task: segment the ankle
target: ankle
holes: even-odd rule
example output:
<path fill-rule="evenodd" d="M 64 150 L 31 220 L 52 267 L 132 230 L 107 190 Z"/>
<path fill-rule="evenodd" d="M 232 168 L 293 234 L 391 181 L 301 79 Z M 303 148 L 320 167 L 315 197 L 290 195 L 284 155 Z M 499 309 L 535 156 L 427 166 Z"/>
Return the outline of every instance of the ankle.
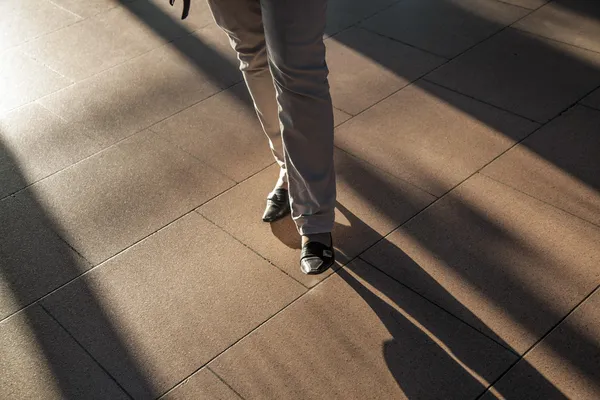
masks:
<path fill-rule="evenodd" d="M 302 245 L 304 245 L 309 242 L 318 242 L 323 244 L 327 246 L 331 246 L 332 244 L 331 233 L 327 232 L 328 233 L 320 233 L 314 234 L 302 235 Z"/>

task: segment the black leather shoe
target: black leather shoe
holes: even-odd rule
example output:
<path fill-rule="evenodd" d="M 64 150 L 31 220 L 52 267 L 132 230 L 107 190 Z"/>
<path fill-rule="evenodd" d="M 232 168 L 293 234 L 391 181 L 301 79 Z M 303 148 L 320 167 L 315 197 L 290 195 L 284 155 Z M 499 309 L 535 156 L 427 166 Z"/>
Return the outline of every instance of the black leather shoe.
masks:
<path fill-rule="evenodd" d="M 285 189 L 280 188 L 274 190 L 267 199 L 267 203 L 266 208 L 264 214 L 262 218 L 264 222 L 273 222 L 280 219 L 284 217 L 290 213 L 290 207 L 288 191 Z"/>
<path fill-rule="evenodd" d="M 333 241 L 331 241 L 331 247 L 319 242 L 308 242 L 303 245 L 301 254 L 300 265 L 302 272 L 306 274 L 319 274 L 325 271 L 333 265 L 335 261 L 335 255 L 333 247 Z"/>

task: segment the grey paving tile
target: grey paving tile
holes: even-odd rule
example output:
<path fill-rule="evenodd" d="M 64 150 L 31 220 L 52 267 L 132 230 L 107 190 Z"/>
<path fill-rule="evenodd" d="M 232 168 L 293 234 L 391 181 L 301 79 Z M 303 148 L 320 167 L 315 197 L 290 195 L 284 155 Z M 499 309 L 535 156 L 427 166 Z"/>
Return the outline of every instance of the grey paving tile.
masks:
<path fill-rule="evenodd" d="M 164 36 L 158 35 L 144 21 L 139 19 L 124 7 L 117 7 L 28 43 L 21 47 L 22 51 L 30 55 L 59 73 L 75 81 L 89 77 L 157 47 L 174 38 L 185 35 L 186 31 L 175 24 L 168 30 L 162 27 L 161 32 Z"/>
<path fill-rule="evenodd" d="M 482 398 L 488 400 L 502 398 L 552 399 L 557 398 L 580 399 L 596 399 L 600 397 L 600 291 L 596 290 L 595 294 L 589 298 L 552 332 L 538 344 L 503 377 Z"/>
<path fill-rule="evenodd" d="M 70 80 L 34 60 L 30 57 L 15 49 L 11 49 L 4 52 L 0 53 L 0 91 L 2 94 L 0 97 L 0 116 L 11 110 L 35 100 L 41 97 L 59 90 L 71 84 Z"/>
<path fill-rule="evenodd" d="M 78 255 L 63 241 L 55 233 L 56 224 L 52 215 L 46 212 L 35 198 L 24 194 L 0 200 L 0 254 L 2 255 L 0 263 L 0 319 L 4 318 L 29 304 L 87 270 L 91 266 Z"/>
<path fill-rule="evenodd" d="M 452 58 L 527 14 L 528 10 L 497 1 L 477 0 L 405 0 L 367 20 L 361 26 L 387 36 L 447 58 Z"/>
<path fill-rule="evenodd" d="M 157 137 L 152 133 L 145 131 L 120 143 L 34 185 L 29 190 L 38 196 L 42 205 L 61 225 L 62 236 L 87 259 L 96 264 L 115 254 L 206 201 L 231 186 L 233 182 L 191 156 Z"/>
<path fill-rule="evenodd" d="M 600 3 L 583 0 L 559 0 L 550 3 L 532 13 L 514 25 L 515 28 L 594 51 L 600 52 Z"/>
<path fill-rule="evenodd" d="M 577 106 L 548 124 L 482 170 L 482 173 L 541 200 L 578 216 L 600 226 L 600 161 L 599 157 L 600 145 L 600 137 L 598 133 L 600 125 L 600 112 L 581 106 Z"/>
<path fill-rule="evenodd" d="M 125 3 L 130 3 L 136 0 L 87 0 L 83 2 L 79 0 L 50 0 L 55 4 L 67 10 L 84 18 L 88 18 L 109 10 Z"/>
<path fill-rule="evenodd" d="M 581 103 L 590 107 L 600 110 L 600 89 L 597 89 L 588 96 L 581 101 Z"/>
<path fill-rule="evenodd" d="M 0 323 L 0 358 L 2 362 L 2 380 L 0 380 L 0 397 L 4 399 L 73 399 L 77 398 L 94 399 L 129 399 L 126 395 L 115 383 L 52 318 L 37 305 Z"/>
<path fill-rule="evenodd" d="M 499 107 L 540 122 L 545 122 L 554 117 L 600 84 L 600 54 L 560 43 L 509 28 L 428 75 L 427 79 Z"/>
<path fill-rule="evenodd" d="M 344 264 L 430 203 L 434 197 L 405 182 L 397 179 L 355 158 L 338 151 L 336 155 L 336 170 L 338 177 L 338 203 L 336 211 L 336 222 L 333 233 L 338 264 Z M 281 269 L 307 286 L 313 286 L 332 272 L 316 276 L 308 276 L 301 273 L 299 266 L 300 237 L 291 218 L 286 218 L 271 224 L 264 223 L 261 219 L 267 196 L 272 189 L 278 175 L 278 167 L 274 165 L 199 208 L 199 212 L 270 261 Z"/>
<path fill-rule="evenodd" d="M 212 372 L 207 368 L 203 368 L 160 399 L 163 400 L 183 400 L 187 399 L 192 400 L 240 400 L 241 398 L 225 384 Z"/>
<path fill-rule="evenodd" d="M 0 47 L 0 53 L 6 49 L 60 28 L 71 24 L 81 19 L 81 18 L 57 6 L 50 1 L 42 0 L 5 0 L 0 3 Z"/>
<path fill-rule="evenodd" d="M 274 159 L 270 151 L 267 138 L 259 122 L 247 90 L 244 84 L 239 84 L 232 88 L 222 92 L 156 125 L 152 126 L 151 130 L 159 133 L 162 138 L 171 142 L 238 182 L 243 180 L 273 163 Z"/>
<path fill-rule="evenodd" d="M 209 367 L 246 399 L 405 399 L 474 398 L 485 389 L 485 383 L 495 378 L 508 367 L 515 356 L 498 345 L 361 261 L 357 261 L 340 270 L 338 274 L 312 290 L 285 310 L 210 363 Z"/>
<path fill-rule="evenodd" d="M 225 36 L 214 27 L 200 30 L 193 36 L 180 39 L 168 45 L 154 50 L 137 58 L 40 100 L 43 105 L 64 118 L 72 122 L 77 122 L 94 131 L 96 137 L 104 140 L 105 144 L 111 144 L 145 128 L 216 93 L 222 88 L 227 87 L 241 79 L 235 61 L 235 55 L 229 53 L 230 48 Z"/>
<path fill-rule="evenodd" d="M 0 118 L 0 145 L 8 155 L 2 163 L 0 170 L 7 171 L 0 175 L 0 198 L 16 191 L 80 160 L 100 150 L 95 140 L 79 127 L 68 123 L 36 103 L 32 103 L 11 112 Z"/>
<path fill-rule="evenodd" d="M 191 213 L 104 264 L 50 296 L 43 303 L 70 333 L 136 398 L 145 398 L 162 394 L 175 385 L 300 295 L 305 289 L 196 213 Z"/>
<path fill-rule="evenodd" d="M 327 61 L 331 72 L 329 79 L 334 105 L 338 108 L 350 114 L 355 115 L 405 86 L 410 82 L 430 71 L 446 60 L 361 29 L 354 28 L 327 40 Z"/>
<path fill-rule="evenodd" d="M 394 175 L 404 179 L 436 195 L 442 195 L 532 131 L 537 125 L 508 113 L 432 84 L 422 81 L 405 88 L 338 128 L 336 132 L 336 144 L 343 149 Z"/>
<path fill-rule="evenodd" d="M 356 0 L 329 0 L 327 4 L 327 17 L 326 36 L 331 36 L 371 16 L 375 13 L 388 7 L 399 0 L 374 0 L 370 1 Z"/>
<path fill-rule="evenodd" d="M 597 250 L 600 237 L 599 228 L 497 182 L 478 174 L 406 224 L 361 256 L 368 261 L 489 336 L 521 353 L 527 350 L 598 284 L 600 277 L 600 255 Z"/>

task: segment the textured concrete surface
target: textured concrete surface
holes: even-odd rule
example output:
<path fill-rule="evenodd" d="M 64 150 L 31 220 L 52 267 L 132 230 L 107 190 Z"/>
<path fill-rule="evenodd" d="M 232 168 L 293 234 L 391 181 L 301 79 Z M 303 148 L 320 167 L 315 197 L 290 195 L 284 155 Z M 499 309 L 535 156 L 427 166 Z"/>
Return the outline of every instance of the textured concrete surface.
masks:
<path fill-rule="evenodd" d="M 0 0 L 0 398 L 14 399 L 429 399 L 597 399 L 600 395 L 600 291 L 600 4 L 591 0 L 329 0 L 326 42 L 336 129 L 335 156 L 338 190 L 334 236 L 337 265 L 320 276 L 305 276 L 299 270 L 300 239 L 290 217 L 269 225 L 261 221 L 265 200 L 278 174 L 226 35 L 217 28 L 205 1 L 193 1 L 190 18 L 180 21 L 183 1 L 153 0 Z"/>

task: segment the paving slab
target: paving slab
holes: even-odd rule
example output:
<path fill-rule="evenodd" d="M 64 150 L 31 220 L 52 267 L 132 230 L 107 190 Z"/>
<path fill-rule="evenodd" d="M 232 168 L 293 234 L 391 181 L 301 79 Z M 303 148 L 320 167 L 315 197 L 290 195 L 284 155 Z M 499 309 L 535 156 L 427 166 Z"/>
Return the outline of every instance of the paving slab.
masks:
<path fill-rule="evenodd" d="M 235 56 L 229 53 L 230 48 L 226 38 L 215 26 L 197 31 L 195 35 L 177 40 L 168 45 L 161 47 L 112 69 L 76 84 L 66 89 L 40 100 L 41 104 L 70 122 L 77 122 L 94 131 L 96 137 L 103 140 L 108 145 L 139 131 L 218 92 L 240 80 L 240 74 L 235 63 Z"/>
<path fill-rule="evenodd" d="M 327 19 L 326 32 L 325 36 L 332 36 L 356 24 L 378 12 L 387 8 L 399 0 L 373 0 L 369 1 L 357 0 L 329 0 L 327 4 Z"/>
<path fill-rule="evenodd" d="M 209 368 L 203 368 L 193 375 L 164 396 L 159 399 L 161 400 L 242 400 L 239 396 L 216 376 Z"/>
<path fill-rule="evenodd" d="M 76 22 L 82 19 L 80 17 L 58 6 L 51 1 L 43 0 L 5 0 L 0 3 L 0 47 L 0 53 L 9 48 Z"/>
<path fill-rule="evenodd" d="M 51 215 L 47 215 L 35 198 L 22 193 L 17 196 L 13 196 L 0 201 L 0 252 L 2 256 L 0 262 L 0 320 L 21 309 L 84 272 L 91 267 L 86 261 L 69 247 L 55 232 L 56 225 Z"/>
<path fill-rule="evenodd" d="M 337 267 L 346 263 L 433 201 L 434 197 L 411 185 L 338 150 L 335 155 L 338 180 L 338 202 L 336 210 L 336 221 L 333 234 L 336 253 Z M 279 166 L 274 165 L 268 169 L 256 175 L 199 208 L 199 212 L 294 278 L 309 287 L 315 285 L 331 273 L 331 269 L 322 275 L 305 275 L 300 271 L 299 264 L 301 240 L 293 222 L 289 217 L 271 224 L 265 223 L 261 220 L 267 197 L 277 179 Z"/>
<path fill-rule="evenodd" d="M 418 82 L 401 90 L 370 109 L 339 127 L 336 133 L 336 144 L 341 148 L 396 176 L 404 179 L 437 196 L 442 195 L 535 129 L 537 124 L 424 81 Z"/>
<path fill-rule="evenodd" d="M 195 213 L 191 213 L 168 226 L 45 299 L 43 303 L 60 322 L 134 398 L 146 398 L 161 395 L 189 376 L 200 367 L 299 296 L 305 289 L 224 232 Z"/>
<path fill-rule="evenodd" d="M 600 239 L 600 228 L 481 175 L 477 174 L 422 213 L 395 231 L 361 257 L 492 338 L 522 354 L 555 325 L 597 285 L 600 279 L 600 255 L 597 250 Z"/>
<path fill-rule="evenodd" d="M 600 290 L 596 290 L 594 294 L 589 298 L 539 343 L 486 393 L 481 399 L 488 400 L 500 398 L 509 398 L 546 399 L 557 398 L 580 399 L 596 399 L 600 397 Z"/>
<path fill-rule="evenodd" d="M 426 76 L 426 79 L 491 104 L 539 122 L 546 122 L 556 116 L 595 88 L 600 84 L 600 54 L 583 49 L 529 34 L 515 29 L 508 28 Z"/>
<path fill-rule="evenodd" d="M 556 0 L 540 8 L 515 24 L 514 28 L 590 50 L 600 52 L 600 5 L 598 2 L 582 0 Z"/>
<path fill-rule="evenodd" d="M 452 58 L 495 33 L 506 26 L 511 24 L 530 12 L 525 9 L 497 1 L 465 0 L 405 0 L 363 22 L 361 26 L 373 31 L 446 58 Z"/>
<path fill-rule="evenodd" d="M 474 398 L 485 389 L 485 383 L 502 373 L 516 356 L 363 262 L 357 261 L 345 267 L 210 363 L 209 367 L 246 399 L 405 399 Z"/>
<path fill-rule="evenodd" d="M 341 33 L 326 41 L 327 49 L 327 59 L 330 72 L 329 82 L 334 106 L 352 115 L 358 114 L 441 64 L 446 60 L 361 29 L 354 28 Z"/>
<path fill-rule="evenodd" d="M 99 146 L 95 139 L 80 127 L 66 122 L 37 103 L 32 103 L 12 111 L 0 118 L 0 145 L 5 153 L 0 170 L 4 172 L 0 176 L 0 198 L 1 198 L 68 166 L 100 150 Z"/>
<path fill-rule="evenodd" d="M 29 191 L 37 196 L 42 206 L 59 224 L 61 235 L 87 259 L 95 265 L 129 246 L 210 199 L 233 185 L 232 181 L 191 156 L 157 137 L 152 132 L 144 131 L 30 187 Z"/>
<path fill-rule="evenodd" d="M 546 125 L 483 169 L 482 173 L 534 197 L 578 216 L 600 226 L 600 168 L 598 160 L 600 148 L 600 112 L 586 107 L 577 106 Z"/>
<path fill-rule="evenodd" d="M 162 45 L 168 41 L 186 34 L 185 30 L 174 23 L 169 31 L 161 27 L 162 36 L 154 32 L 151 25 L 154 21 L 141 21 L 125 7 L 117 7 L 38 39 L 21 46 L 21 50 L 49 67 L 53 70 L 75 81 L 79 81 L 105 70 Z"/>
<path fill-rule="evenodd" d="M 235 181 L 239 182 L 272 164 L 274 159 L 269 147 L 267 138 L 256 115 L 252 101 L 244 83 L 235 86 L 193 106 L 151 127 L 152 131 L 156 132 L 164 139 L 169 141 L 215 168 Z"/>
<path fill-rule="evenodd" d="M 12 49 L 0 53 L 0 94 L 0 117 L 9 111 L 23 105 L 49 94 L 71 85 L 72 81 L 52 70 L 23 53 L 17 49 Z"/>
<path fill-rule="evenodd" d="M 83 398 L 88 399 L 107 399 L 124 400 L 129 398 L 117 385 L 68 334 L 45 312 L 37 305 L 0 322 L 0 358 L 2 362 L 2 378 L 0 382 L 0 397 L 4 399 L 46 399 L 50 400 Z"/>

